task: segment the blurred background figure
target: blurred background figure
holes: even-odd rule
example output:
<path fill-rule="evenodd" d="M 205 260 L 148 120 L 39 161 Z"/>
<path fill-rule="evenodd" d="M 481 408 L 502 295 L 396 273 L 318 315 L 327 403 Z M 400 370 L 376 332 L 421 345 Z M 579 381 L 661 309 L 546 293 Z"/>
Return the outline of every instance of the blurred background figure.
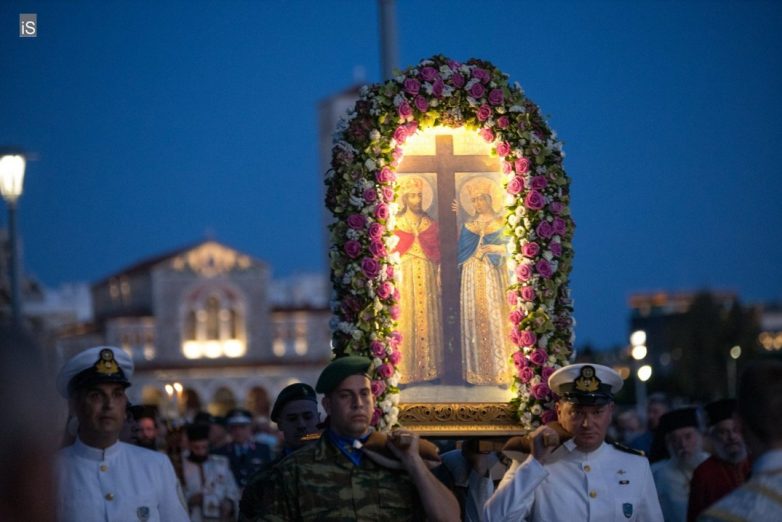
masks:
<path fill-rule="evenodd" d="M 230 411 L 225 418 L 232 441 L 228 444 L 218 449 L 213 453 L 226 456 L 228 459 L 237 484 L 241 490 L 246 486 L 251 476 L 263 466 L 271 461 L 271 451 L 268 445 L 257 443 L 253 440 L 252 423 L 252 415 L 248 410 L 237 408 Z"/>
<path fill-rule="evenodd" d="M 235 481 L 227 457 L 219 455 L 210 455 L 209 450 L 209 424 L 192 424 L 187 426 L 186 430 L 189 453 L 182 463 L 184 480 L 183 485 L 191 522 L 220 521 L 228 521 L 235 520 L 238 511 L 239 489 Z"/>
<path fill-rule="evenodd" d="M 55 520 L 55 485 L 52 465 L 58 441 L 54 427 L 56 415 L 51 406 L 54 402 L 53 387 L 42 379 L 45 372 L 37 347 L 27 335 L 21 331 L 0 326 L 0 402 L 3 406 L 4 416 L 3 428 L 0 432 L 0 521 L 33 521 L 47 522 Z"/>
<path fill-rule="evenodd" d="M 782 421 L 782 359 L 769 359 L 752 362 L 744 372 L 740 380 L 738 400 L 738 416 L 752 462 L 751 478 L 743 485 L 709 508 L 697 521 L 704 522 L 731 520 L 773 521 L 782 520 Z"/>
<path fill-rule="evenodd" d="M 708 423 L 707 438 L 713 454 L 694 470 L 693 477 L 690 484 L 690 491 L 687 522 L 694 522 L 699 514 L 711 505 L 744 483 L 749 475 L 750 465 L 747 456 L 747 449 L 737 421 L 734 419 L 737 403 L 736 399 L 723 399 L 707 404 L 705 408 Z"/>
<path fill-rule="evenodd" d="M 703 439 L 698 411 L 696 407 L 686 407 L 670 411 L 662 416 L 658 428 L 658 435 L 664 436 L 670 457 L 652 464 L 652 472 L 665 522 L 686 522 L 690 484 L 694 470 L 709 456 L 703 449 Z"/>
<path fill-rule="evenodd" d="M 616 417 L 616 440 L 625 445 L 632 447 L 631 441 L 635 440 L 644 433 L 641 420 L 635 408 L 631 408 L 621 411 Z"/>
<path fill-rule="evenodd" d="M 159 438 L 160 432 L 156 408 L 149 406 L 140 405 L 130 407 L 136 423 L 135 445 L 152 450 L 162 449 Z"/>
<path fill-rule="evenodd" d="M 646 413 L 646 430 L 635 438 L 629 441 L 628 445 L 635 449 L 643 451 L 647 456 L 652 464 L 653 463 L 668 457 L 664 442 L 664 438 L 655 436 L 661 417 L 670 410 L 670 402 L 666 395 L 662 393 L 654 393 L 649 396 L 647 400 Z"/>

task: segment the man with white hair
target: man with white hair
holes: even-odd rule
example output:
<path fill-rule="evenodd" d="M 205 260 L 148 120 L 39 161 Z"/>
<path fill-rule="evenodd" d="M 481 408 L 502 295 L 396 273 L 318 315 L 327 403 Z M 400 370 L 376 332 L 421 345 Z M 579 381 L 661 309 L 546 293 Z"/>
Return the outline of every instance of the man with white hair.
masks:
<path fill-rule="evenodd" d="M 100 346 L 83 351 L 72 358 L 62 368 L 57 379 L 57 388 L 61 395 L 68 399 L 70 413 L 78 420 L 77 438 L 73 444 L 62 449 L 58 457 L 57 474 L 59 481 L 57 510 L 59 522 L 157 521 L 186 522 L 188 517 L 178 494 L 178 482 L 171 464 L 165 455 L 119 441 L 119 435 L 125 421 L 128 402 L 125 392 L 133 372 L 133 364 L 129 356 L 119 348 Z"/>
<path fill-rule="evenodd" d="M 612 418 L 615 394 L 621 389 L 623 382 L 618 373 L 609 367 L 595 364 L 574 364 L 555 371 L 549 378 L 548 385 L 559 397 L 556 407 L 559 423 L 569 438 L 563 442 L 557 430 L 546 424 L 530 433 L 531 453 L 522 463 L 516 459 L 506 473 L 495 493 L 484 505 L 484 519 L 492 521 L 594 521 L 633 520 L 657 522 L 663 520 L 648 462 L 641 453 L 620 445 L 605 443 L 605 437 Z"/>

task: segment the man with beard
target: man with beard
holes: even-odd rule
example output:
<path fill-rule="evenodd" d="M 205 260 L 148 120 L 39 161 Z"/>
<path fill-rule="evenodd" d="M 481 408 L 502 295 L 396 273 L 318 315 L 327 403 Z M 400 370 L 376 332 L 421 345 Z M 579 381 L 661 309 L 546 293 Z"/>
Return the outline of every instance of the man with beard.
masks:
<path fill-rule="evenodd" d="M 187 426 L 186 432 L 188 440 L 189 454 L 183 462 L 184 491 L 188 506 L 191 522 L 200 522 L 216 520 L 222 521 L 235 520 L 239 495 L 239 490 L 231 471 L 228 459 L 222 455 L 209 455 L 209 424 L 193 424 Z"/>
<path fill-rule="evenodd" d="M 753 461 L 751 475 L 747 482 L 709 508 L 698 520 L 702 522 L 731 521 L 761 521 L 768 522 L 782 520 L 782 421 L 782 360 L 769 357 L 752 362 L 745 370 L 740 380 L 738 396 L 738 414 L 744 438 Z"/>
<path fill-rule="evenodd" d="M 373 431 L 369 425 L 376 407 L 368 376 L 373 362 L 367 357 L 347 356 L 333 360 L 321 373 L 315 391 L 324 394 L 322 405 L 328 415 L 325 431 L 316 442 L 290 454 L 273 468 L 271 482 L 273 490 L 268 497 L 274 500 L 258 518 L 263 520 L 330 521 L 359 520 L 394 521 L 418 520 L 447 521 L 459 520 L 459 506 L 454 496 L 429 470 L 419 452 L 419 437 L 413 433 L 400 430 L 388 438 L 386 447 L 399 461 L 401 469 L 393 469 L 381 465 L 370 457 L 364 447 Z M 406 445 L 395 441 L 406 440 Z"/>
<path fill-rule="evenodd" d="M 129 356 L 119 348 L 100 346 L 83 351 L 66 362 L 57 378 L 57 389 L 68 401 L 70 413 L 78 419 L 77 438 L 73 444 L 61 450 L 58 461 L 58 519 L 62 522 L 103 522 L 119 520 L 135 520 L 185 522 L 188 518 L 178 494 L 178 482 L 169 459 L 164 455 L 121 442 L 117 440 L 126 418 L 127 398 L 125 392 L 133 372 L 133 363 Z"/>
<path fill-rule="evenodd" d="M 745 482 L 750 472 L 750 466 L 747 456 L 747 451 L 740 428 L 734 418 L 737 403 L 736 399 L 723 399 L 708 404 L 705 408 L 709 424 L 707 435 L 712 444 L 713 454 L 699 466 L 695 470 L 691 479 L 687 521 L 694 522 L 701 512 Z"/>
<path fill-rule="evenodd" d="M 664 436 L 670 458 L 652 464 L 652 472 L 659 497 L 660 503 L 666 522 L 686 522 L 690 485 L 695 468 L 708 458 L 708 454 L 703 451 L 703 441 L 697 409 L 692 406 L 669 411 L 661 417 L 659 429 Z"/>
<path fill-rule="evenodd" d="M 440 267 L 439 231 L 437 222 L 428 215 L 424 208 L 424 190 L 432 194 L 427 181 L 417 175 L 408 175 L 400 179 L 398 191 L 400 195 L 400 209 L 396 217 L 396 226 L 394 233 L 399 241 L 394 250 L 400 254 L 400 309 L 399 330 L 402 335 L 402 358 L 400 364 L 400 382 L 404 383 L 435 380 L 438 376 L 438 372 L 442 365 Z"/>
<path fill-rule="evenodd" d="M 146 406 L 132 406 L 130 409 L 136 424 L 134 432 L 136 445 L 155 451 L 158 450 L 158 439 L 159 429 L 154 408 Z"/>
<path fill-rule="evenodd" d="M 494 494 L 484 505 L 484 520 L 501 521 L 590 521 L 635 520 L 658 522 L 663 520 L 648 462 L 641 453 L 617 444 L 606 444 L 605 437 L 612 418 L 614 397 L 624 384 L 621 376 L 611 368 L 595 364 L 575 364 L 558 369 L 549 378 L 548 385 L 560 398 L 556 404 L 557 417 L 562 429 L 571 437 L 562 443 L 557 430 L 548 425 L 540 426 L 530 434 L 531 452 L 523 463 L 515 459 Z"/>

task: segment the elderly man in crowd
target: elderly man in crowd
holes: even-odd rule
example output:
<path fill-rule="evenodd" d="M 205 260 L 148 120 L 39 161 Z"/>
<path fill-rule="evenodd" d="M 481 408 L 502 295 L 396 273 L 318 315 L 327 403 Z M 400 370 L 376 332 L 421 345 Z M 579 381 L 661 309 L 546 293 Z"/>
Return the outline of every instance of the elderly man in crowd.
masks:
<path fill-rule="evenodd" d="M 738 412 L 743 434 L 753 460 L 751 478 L 743 485 L 716 503 L 698 518 L 699 522 L 734 521 L 759 521 L 768 522 L 782 520 L 782 421 L 782 362 L 778 358 L 754 362 L 748 366 L 742 376 L 739 388 L 738 403 Z"/>
<path fill-rule="evenodd" d="M 375 404 L 368 375 L 373 361 L 364 357 L 349 356 L 335 359 L 321 372 L 315 391 L 324 394 L 322 404 L 328 416 L 326 429 L 317 442 L 292 453 L 273 468 L 271 484 L 275 487 L 269 496 L 273 501 L 260 520 L 296 520 L 300 521 L 357 520 L 395 521 L 408 520 L 441 520 L 451 522 L 459 519 L 459 505 L 452 493 L 430 472 L 420 454 L 418 436 L 409 432 L 399 433 L 399 438 L 389 437 L 387 449 L 398 458 L 402 468 L 397 470 L 385 467 L 370 459 L 362 447 L 372 433 L 370 426 Z M 403 439 L 410 443 L 398 445 L 391 441 Z"/>
<path fill-rule="evenodd" d="M 687 516 L 688 522 L 694 522 L 699 514 L 711 505 L 744 483 L 749 475 L 750 465 L 747 456 L 747 450 L 737 422 L 734 418 L 737 403 L 735 399 L 722 399 L 706 405 L 705 409 L 708 420 L 707 435 L 713 449 L 713 454 L 694 470 L 693 477 L 691 481 Z"/>
<path fill-rule="evenodd" d="M 606 444 L 605 437 L 612 418 L 614 394 L 622 388 L 622 378 L 611 368 L 594 364 L 576 364 L 558 369 L 549 377 L 549 386 L 560 398 L 556 405 L 559 422 L 570 438 L 563 443 L 555 429 L 545 424 L 531 433 L 531 454 L 522 462 L 514 461 L 494 494 L 484 505 L 484 519 L 494 521 L 593 521 L 630 520 L 663 521 L 648 462 L 641 453 L 619 445 Z"/>
<path fill-rule="evenodd" d="M 671 411 L 662 416 L 659 429 L 664 436 L 670 458 L 652 464 L 652 472 L 666 522 L 686 522 L 690 485 L 695 468 L 708 458 L 708 454 L 703 451 L 703 439 L 700 429 L 698 410 L 692 406 Z"/>
<path fill-rule="evenodd" d="M 234 477 L 238 485 L 242 489 L 246 486 L 250 478 L 267 463 L 271 461 L 271 451 L 268 446 L 254 441 L 252 429 L 252 415 L 248 410 L 237 408 L 230 411 L 226 417 L 226 422 L 232 441 L 228 444 L 218 449 L 213 453 L 226 456 L 229 460 Z"/>
<path fill-rule="evenodd" d="M 127 398 L 124 390 L 130 385 L 133 367 L 130 357 L 121 349 L 102 346 L 83 351 L 68 361 L 61 370 L 57 379 L 57 389 L 68 401 L 70 412 L 79 420 L 76 442 L 60 451 L 57 472 L 59 481 L 58 500 L 58 519 L 62 522 L 100 522 L 130 520 L 184 522 L 189 519 L 178 494 L 178 482 L 171 464 L 165 455 L 121 442 L 117 440 L 126 418 Z"/>

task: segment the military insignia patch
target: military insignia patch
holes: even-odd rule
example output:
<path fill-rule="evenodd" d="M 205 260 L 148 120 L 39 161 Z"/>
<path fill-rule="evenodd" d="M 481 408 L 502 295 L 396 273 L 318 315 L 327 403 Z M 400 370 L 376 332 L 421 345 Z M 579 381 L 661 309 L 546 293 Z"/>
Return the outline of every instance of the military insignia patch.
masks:
<path fill-rule="evenodd" d="M 110 376 L 119 373 L 119 368 L 114 357 L 113 351 L 109 349 L 101 350 L 98 362 L 95 365 L 95 371 L 100 374 Z"/>
<path fill-rule="evenodd" d="M 633 512 L 633 505 L 630 503 L 623 503 L 622 507 L 624 516 L 629 519 L 632 516 Z"/>
<path fill-rule="evenodd" d="M 598 390 L 601 383 L 600 379 L 596 377 L 594 367 L 590 366 L 583 366 L 580 371 L 579 377 L 574 381 L 575 389 L 580 392 L 593 393 Z"/>
<path fill-rule="evenodd" d="M 144 522 L 149 520 L 150 516 L 150 508 L 146 506 L 141 506 L 137 508 L 137 512 L 136 513 L 139 521 Z"/>

